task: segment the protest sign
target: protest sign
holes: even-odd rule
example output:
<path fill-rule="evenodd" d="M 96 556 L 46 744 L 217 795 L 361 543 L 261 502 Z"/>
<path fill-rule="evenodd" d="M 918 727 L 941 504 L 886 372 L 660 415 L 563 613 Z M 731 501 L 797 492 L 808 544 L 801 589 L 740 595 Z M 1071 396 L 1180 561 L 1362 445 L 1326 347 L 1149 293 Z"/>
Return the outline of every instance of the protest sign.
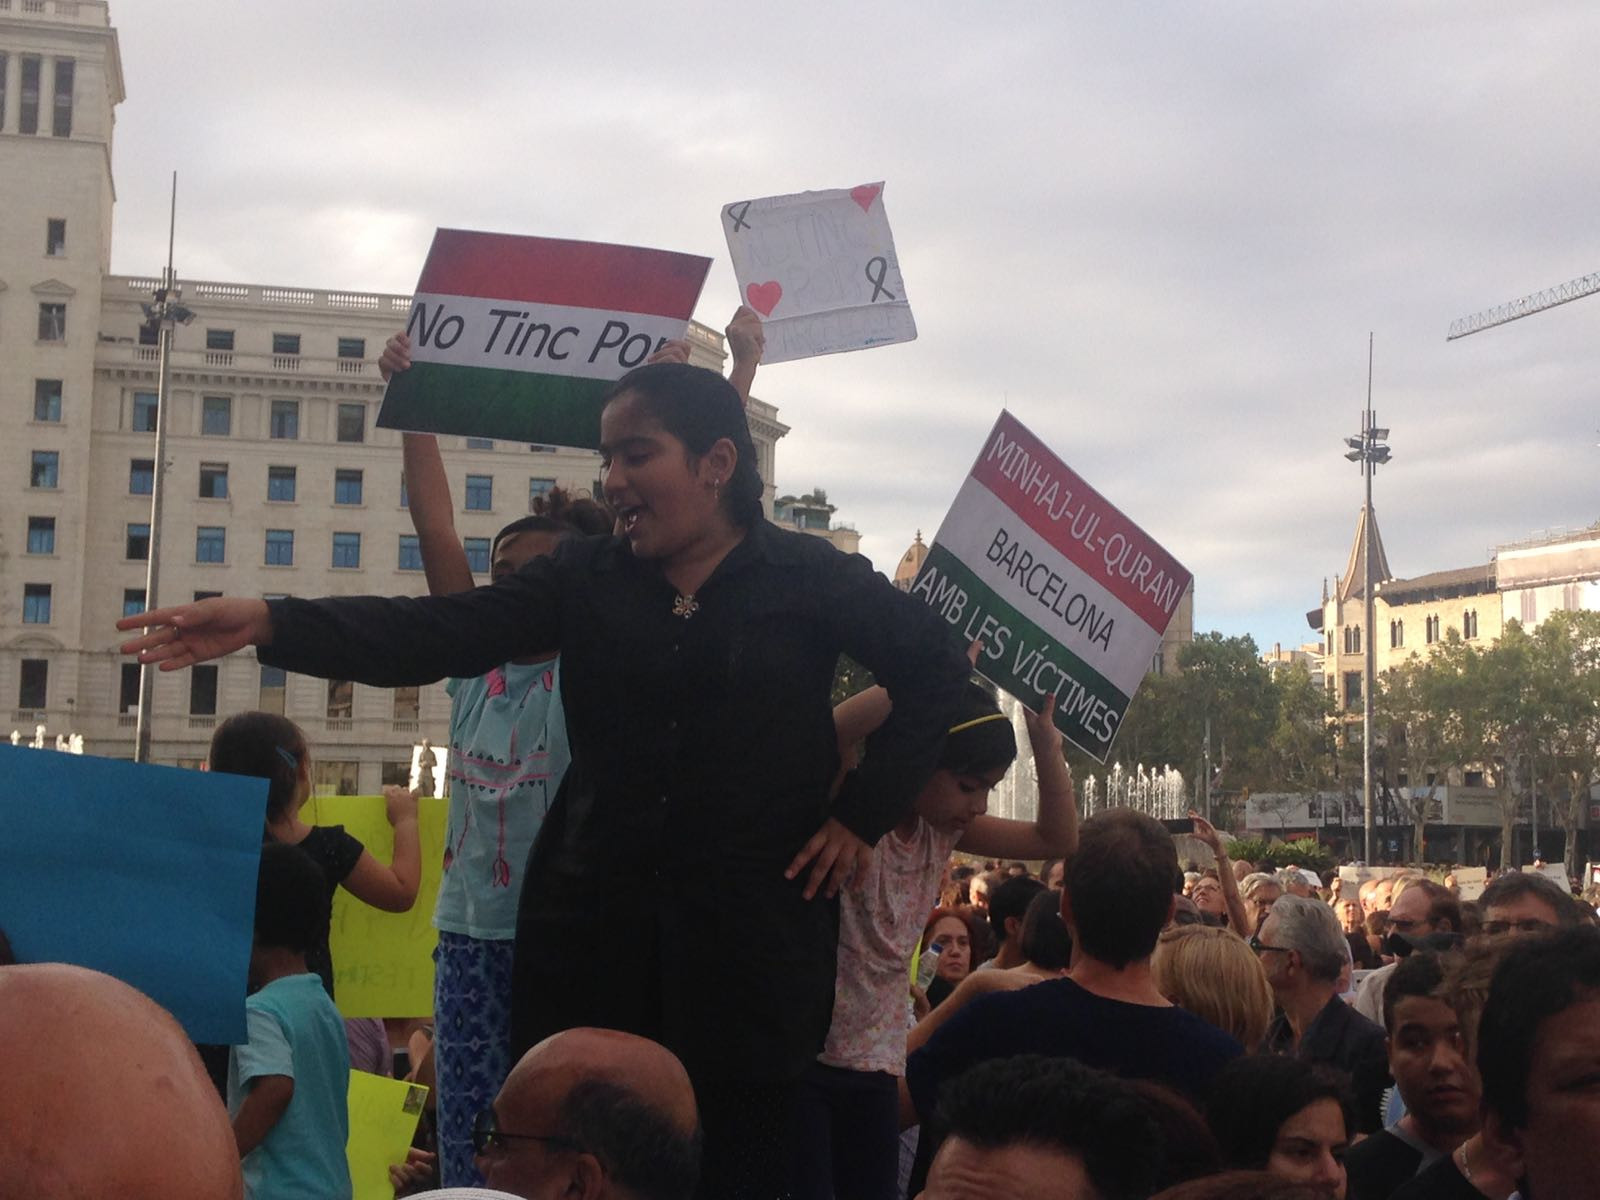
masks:
<path fill-rule="evenodd" d="M 433 1013 L 433 952 L 438 938 L 431 919 L 443 869 L 448 802 L 440 797 L 419 799 L 422 873 L 417 900 L 407 913 L 386 913 L 365 904 L 341 887 L 335 895 L 330 937 L 336 1004 L 345 1017 L 428 1017 Z M 303 819 L 314 825 L 341 825 L 383 863 L 393 861 L 393 831 L 386 817 L 383 797 L 313 796 L 300 813 Z"/>
<path fill-rule="evenodd" d="M 426 1101 L 427 1087 L 357 1070 L 350 1071 L 347 1098 L 349 1132 L 347 1142 L 347 1155 L 352 1187 L 352 1200 L 393 1200 L 395 1193 L 387 1168 L 404 1163 Z"/>
<path fill-rule="evenodd" d="M 767 364 L 915 340 L 917 334 L 883 202 L 883 182 L 855 187 L 739 201 L 722 208 L 722 221 L 742 299 L 763 316 L 765 341 L 762 362 Z"/>
<path fill-rule="evenodd" d="M 267 794 L 266 780 L 148 765 L 45 750 L 0 746 L 0 921 L 20 962 L 66 962 L 104 972 L 130 984 L 172 1013 L 197 1043 L 242 1043 L 255 896 Z"/>
<path fill-rule="evenodd" d="M 1002 412 L 941 526 L 911 590 L 956 629 L 963 641 L 982 640 L 978 672 L 1037 712 L 1052 693 L 1056 698 L 1055 722 L 1066 738 L 1103 763 L 1129 704 L 1192 577 L 1170 555 L 1076 475 L 1008 412 Z"/>
<path fill-rule="evenodd" d="M 1480 867 L 1474 868 L 1460 867 L 1451 872 L 1455 877 L 1460 899 L 1466 901 L 1476 901 L 1480 899 L 1487 883 L 1487 869 Z"/>
<path fill-rule="evenodd" d="M 590 449 L 599 446 L 599 399 L 609 384 L 643 362 L 665 341 L 684 337 L 710 265 L 707 258 L 635 247 L 438 229 L 424 266 L 408 320 L 412 367 L 390 380 L 376 423 L 415 432 L 439 432 Z"/>

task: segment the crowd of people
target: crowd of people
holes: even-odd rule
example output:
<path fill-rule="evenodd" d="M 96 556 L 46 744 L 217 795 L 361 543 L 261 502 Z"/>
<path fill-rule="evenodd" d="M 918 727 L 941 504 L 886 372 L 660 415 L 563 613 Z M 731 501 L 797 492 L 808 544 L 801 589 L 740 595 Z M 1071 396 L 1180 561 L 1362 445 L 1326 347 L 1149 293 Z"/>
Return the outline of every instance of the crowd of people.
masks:
<path fill-rule="evenodd" d="M 348 1072 L 404 1070 L 432 1090 L 417 1146 L 389 1171 L 395 1192 L 671 1200 L 796 1196 L 799 1200 L 1265 1198 L 1561 1200 L 1600 1193 L 1600 932 L 1593 913 L 1539 874 L 1506 874 L 1472 903 L 1418 872 L 1362 882 L 1230 861 L 1227 840 L 1196 814 L 1187 871 L 1168 827 L 1131 809 L 1080 819 L 1051 704 L 1025 722 L 1040 803 L 1033 821 L 987 816 L 987 796 L 1020 755 L 1012 726 L 940 618 L 850 556 L 766 522 L 743 405 L 761 348 L 760 321 L 742 309 L 729 329 L 734 379 L 689 366 L 672 344 L 612 388 L 602 415 L 604 503 L 559 496 L 494 539 L 492 583 L 473 588 L 436 442 L 407 434 L 404 454 L 429 597 L 201 601 L 136 617 L 127 651 L 172 670 L 254 645 L 263 664 L 386 687 L 450 679 L 449 824 L 435 922 L 435 1017 L 394 1067 L 383 1028 L 339 1019 L 328 935 L 334 891 L 389 910 L 417 902 L 420 857 L 415 796 L 387 795 L 396 851 L 387 865 L 342 830 L 306 824 L 313 747 L 283 716 L 237 713 L 216 731 L 209 768 L 269 780 L 242 1044 L 192 1048 L 171 1018 L 124 984 L 79 968 L 42 964 L 0 966 L 0 1196 L 347 1198 Z M 841 653 L 868 667 L 879 684 L 833 707 L 829 690 Z M 385 373 L 408 368 L 408 343 L 397 335 L 383 355 Z"/>

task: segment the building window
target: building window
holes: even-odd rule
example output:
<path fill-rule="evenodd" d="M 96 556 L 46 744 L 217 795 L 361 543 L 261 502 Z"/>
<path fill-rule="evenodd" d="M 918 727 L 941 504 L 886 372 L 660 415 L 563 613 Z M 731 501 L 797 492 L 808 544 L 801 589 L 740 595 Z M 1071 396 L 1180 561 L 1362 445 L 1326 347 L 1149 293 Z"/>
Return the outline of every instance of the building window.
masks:
<path fill-rule="evenodd" d="M 408 489 L 405 477 L 402 471 L 400 479 L 400 488 L 399 505 L 402 510 L 409 509 L 409 496 Z"/>
<path fill-rule="evenodd" d="M 293 440 L 298 439 L 299 402 L 295 400 L 272 400 L 270 410 L 270 421 L 269 436 L 274 439 Z"/>
<path fill-rule="evenodd" d="M 30 486 L 34 488 L 53 489 L 59 487 L 59 451 L 36 451 L 31 452 L 30 479 Z"/>
<path fill-rule="evenodd" d="M 313 793 L 318 796 L 341 795 L 355 796 L 358 792 L 359 762 L 346 760 L 338 761 L 316 760 L 313 765 Z"/>
<path fill-rule="evenodd" d="M 420 688 L 415 685 L 397 687 L 393 692 L 393 719 L 397 721 L 417 721 L 420 717 Z"/>
<path fill-rule="evenodd" d="M 1463 773 L 1463 786 L 1480 788 L 1485 786 L 1485 775 L 1483 769 L 1466 769 Z"/>
<path fill-rule="evenodd" d="M 0 130 L 4 130 L 5 120 L 5 108 L 8 56 L 4 51 L 0 51 Z"/>
<path fill-rule="evenodd" d="M 158 394 L 153 392 L 136 392 L 133 394 L 131 427 L 133 432 L 142 433 L 156 433 L 158 414 Z"/>
<path fill-rule="evenodd" d="M 66 313 L 66 304 L 62 302 L 41 302 L 39 306 L 38 325 L 38 340 L 43 341 L 60 341 L 65 339 Z"/>
<path fill-rule="evenodd" d="M 223 593 L 219 591 L 197 590 L 192 593 L 193 602 L 197 603 L 204 600 L 221 597 Z"/>
<path fill-rule="evenodd" d="M 556 486 L 556 482 L 553 478 L 533 477 L 529 481 L 529 500 L 530 512 L 537 511 L 539 498 L 545 496 Z"/>
<path fill-rule="evenodd" d="M 300 355 L 301 335 L 286 333 L 273 333 L 272 338 L 272 353 L 276 356 L 296 356 Z"/>
<path fill-rule="evenodd" d="M 123 589 L 122 613 L 123 617 L 139 615 L 146 610 L 146 589 Z"/>
<path fill-rule="evenodd" d="M 54 517 L 29 517 L 27 528 L 27 554 L 48 555 L 55 553 L 55 539 L 56 523 Z"/>
<path fill-rule="evenodd" d="M 230 329 L 216 329 L 208 328 L 206 332 L 206 338 L 205 349 L 213 351 L 226 351 L 230 352 L 234 350 L 234 331 Z"/>
<path fill-rule="evenodd" d="M 283 715 L 285 709 L 286 671 L 280 668 L 263 665 L 260 668 L 258 702 L 257 707 L 259 711 Z"/>
<path fill-rule="evenodd" d="M 1396 620 L 1391 622 L 1391 647 L 1396 648 L 1403 647 L 1404 643 L 1404 633 L 1403 620 Z"/>
<path fill-rule="evenodd" d="M 466 538 L 463 542 L 470 569 L 476 574 L 488 573 L 491 568 L 490 552 L 491 548 L 491 540 L 487 538 Z"/>
<path fill-rule="evenodd" d="M 337 357 L 341 359 L 353 359 L 360 360 L 365 358 L 365 338 L 339 337 L 337 341 Z"/>
<path fill-rule="evenodd" d="M 229 436 L 231 432 L 231 397 L 223 396 L 204 396 L 202 402 L 202 417 L 201 434 L 208 436 Z"/>
<path fill-rule="evenodd" d="M 340 403 L 337 408 L 336 427 L 336 437 L 338 442 L 355 443 L 365 442 L 365 405 L 360 403 Z"/>
<path fill-rule="evenodd" d="M 19 132 L 26 135 L 36 134 L 38 130 L 42 59 L 35 55 L 22 55 L 19 60 L 20 66 L 20 81 Z"/>
<path fill-rule="evenodd" d="M 326 718 L 331 719 L 353 719 L 353 685 L 351 681 L 331 679 L 327 681 Z"/>
<path fill-rule="evenodd" d="M 43 709 L 47 707 L 48 661 L 40 659 L 21 659 L 20 664 L 20 681 L 18 701 L 18 707 L 22 709 Z"/>
<path fill-rule="evenodd" d="M 465 495 L 465 508 L 470 511 L 490 511 L 492 507 L 492 476 L 468 474 L 466 478 Z"/>
<path fill-rule="evenodd" d="M 465 448 L 471 450 L 493 450 L 494 446 L 494 439 L 489 439 L 474 437 L 469 437 L 465 439 Z"/>
<path fill-rule="evenodd" d="M 37 422 L 57 423 L 61 421 L 62 407 L 63 384 L 61 380 L 49 379 L 35 379 L 35 390 L 33 418 Z"/>
<path fill-rule="evenodd" d="M 149 559 L 150 525 L 146 523 L 128 523 L 126 527 L 125 546 L 125 558 L 129 560 L 143 561 Z"/>
<path fill-rule="evenodd" d="M 72 129 L 73 103 L 74 59 L 57 58 L 55 62 L 52 136 L 60 138 L 70 137 Z"/>
<path fill-rule="evenodd" d="M 296 468 L 291 466 L 269 466 L 267 484 L 267 500 L 278 502 L 293 502 L 296 497 Z"/>
<path fill-rule="evenodd" d="M 409 789 L 411 777 L 411 763 L 409 759 L 399 759 L 397 760 L 384 760 L 381 764 L 381 775 L 380 782 L 381 786 L 396 786 Z"/>
<path fill-rule="evenodd" d="M 1464 613 L 1463 620 L 1463 636 L 1467 639 L 1475 639 L 1478 635 L 1478 615 L 1476 610 L 1469 610 Z"/>
<path fill-rule="evenodd" d="M 24 624 L 49 624 L 51 620 L 51 609 L 52 589 L 50 584 L 29 583 L 24 585 L 23 619 Z"/>
<path fill-rule="evenodd" d="M 196 563 L 223 563 L 225 559 L 225 527 L 202 526 L 197 528 L 195 558 Z"/>
<path fill-rule="evenodd" d="M 265 535 L 265 564 L 288 566 L 293 565 L 294 541 L 294 534 L 292 530 L 276 530 L 268 529 Z"/>
<path fill-rule="evenodd" d="M 359 532 L 335 532 L 332 536 L 332 567 L 351 569 L 360 567 L 361 536 Z"/>
<path fill-rule="evenodd" d="M 424 570 L 420 549 L 419 540 L 416 535 L 399 535 L 398 570 L 419 571 Z"/>
<path fill-rule="evenodd" d="M 202 463 L 199 469 L 199 498 L 228 499 L 228 464 Z"/>
<path fill-rule="evenodd" d="M 124 714 L 136 711 L 139 703 L 141 666 L 136 663 L 122 663 L 120 670 L 119 699 L 118 712 Z"/>
<path fill-rule="evenodd" d="M 338 469 L 335 473 L 334 503 L 344 505 L 360 505 L 363 500 L 363 471 L 359 469 Z"/>
<path fill-rule="evenodd" d="M 214 716 L 217 711 L 218 682 L 219 668 L 217 664 L 200 664 L 190 668 L 190 681 L 189 714 L 197 716 Z"/>
<path fill-rule="evenodd" d="M 155 324 L 150 322 L 142 322 L 137 329 L 137 344 L 143 346 L 158 346 L 160 341 L 159 330 Z"/>
<path fill-rule="evenodd" d="M 129 495 L 149 495 L 153 492 L 154 472 L 154 461 L 150 459 L 134 459 L 130 461 Z"/>
<path fill-rule="evenodd" d="M 53 257 L 66 255 L 66 219 L 54 218 L 49 218 L 47 224 L 46 255 Z"/>
<path fill-rule="evenodd" d="M 1360 704 L 1362 697 L 1362 674 L 1358 672 L 1346 672 L 1344 676 L 1344 706 L 1348 709 Z"/>
<path fill-rule="evenodd" d="M 1425 618 L 1425 643 L 1431 645 L 1439 639 L 1439 618 L 1435 615 L 1431 615 Z"/>

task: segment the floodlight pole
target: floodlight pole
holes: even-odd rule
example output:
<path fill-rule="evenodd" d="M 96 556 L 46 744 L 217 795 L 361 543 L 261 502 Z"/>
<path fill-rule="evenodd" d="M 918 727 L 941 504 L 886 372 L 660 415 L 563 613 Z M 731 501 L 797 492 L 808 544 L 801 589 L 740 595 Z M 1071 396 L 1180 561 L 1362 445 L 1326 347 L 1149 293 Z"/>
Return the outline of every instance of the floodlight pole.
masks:
<path fill-rule="evenodd" d="M 173 309 L 177 301 L 173 262 L 175 234 L 176 171 L 172 176 L 169 216 L 169 257 L 161 283 L 155 297 L 155 319 L 159 322 L 158 389 L 155 425 L 155 449 L 152 479 L 150 529 L 148 545 L 145 602 L 146 611 L 159 607 L 158 596 L 165 471 L 170 362 L 174 323 Z M 145 662 L 140 669 L 139 697 L 136 720 L 134 761 L 149 762 L 152 730 L 153 685 L 158 666 Z"/>

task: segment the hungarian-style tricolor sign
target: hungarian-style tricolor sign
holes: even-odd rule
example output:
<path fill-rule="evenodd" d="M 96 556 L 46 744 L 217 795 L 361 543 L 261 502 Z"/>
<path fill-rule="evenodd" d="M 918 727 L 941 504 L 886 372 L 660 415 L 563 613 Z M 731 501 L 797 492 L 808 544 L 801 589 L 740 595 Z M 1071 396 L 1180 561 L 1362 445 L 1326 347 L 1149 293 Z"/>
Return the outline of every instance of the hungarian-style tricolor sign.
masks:
<path fill-rule="evenodd" d="M 666 340 L 683 337 L 711 264 L 707 258 L 633 247 L 439 229 L 424 266 L 407 326 L 413 366 L 389 382 L 377 424 L 417 432 L 442 432 L 593 449 L 599 441 L 599 398 L 609 383 L 641 364 Z"/>
<path fill-rule="evenodd" d="M 1069 740 L 1103 763 L 1120 723 L 1193 576 L 1069 468 L 1007 412 L 1002 412 L 936 537 L 912 590 L 959 630 L 964 640 L 983 642 L 978 671 L 1036 712 L 1052 693 L 1056 698 L 1055 722 Z"/>

